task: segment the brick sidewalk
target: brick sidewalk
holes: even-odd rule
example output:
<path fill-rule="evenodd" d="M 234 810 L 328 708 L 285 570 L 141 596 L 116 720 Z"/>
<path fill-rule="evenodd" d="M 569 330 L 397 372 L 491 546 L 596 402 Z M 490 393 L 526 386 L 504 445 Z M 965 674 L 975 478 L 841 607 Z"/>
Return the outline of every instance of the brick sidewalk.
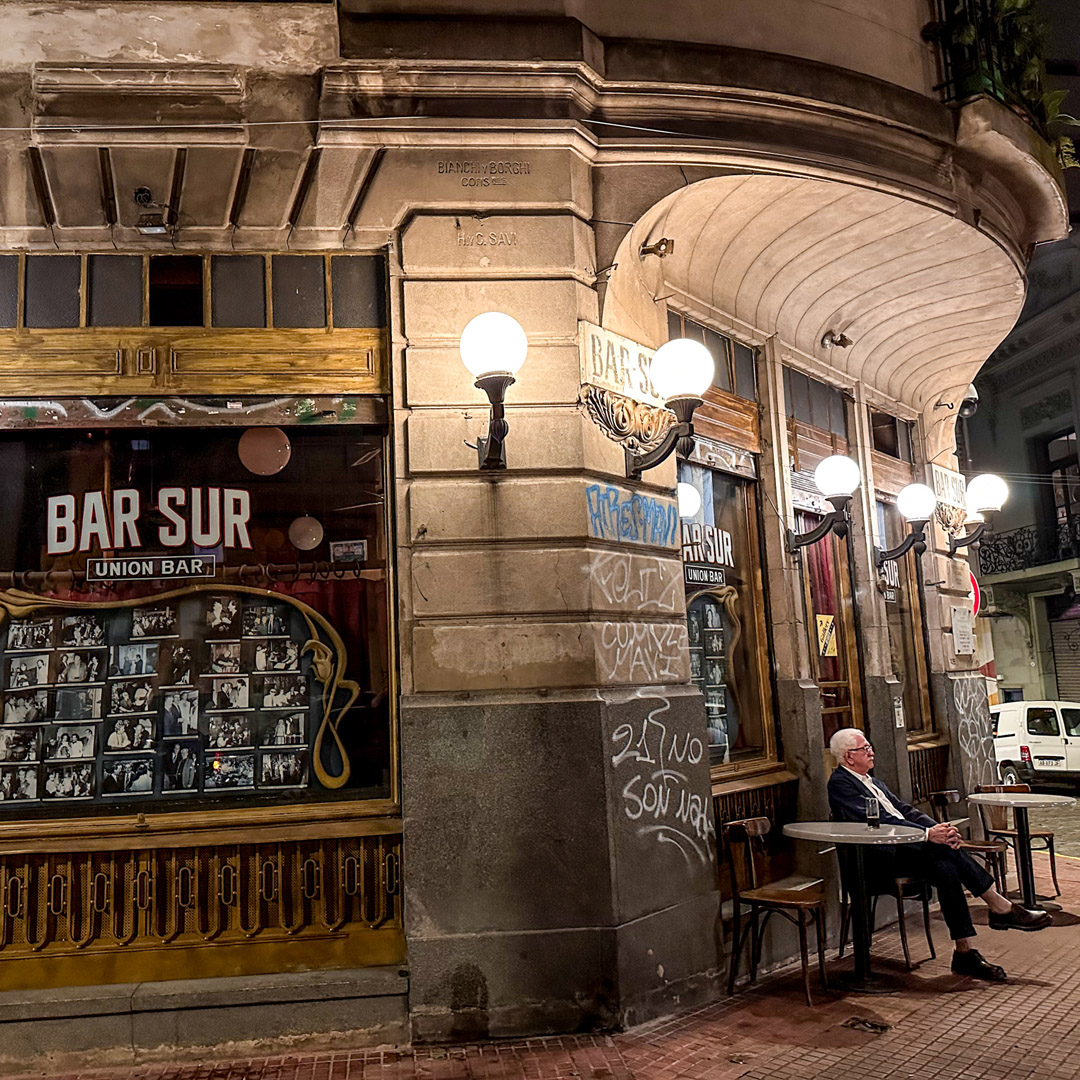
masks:
<path fill-rule="evenodd" d="M 902 989 L 893 995 L 871 996 L 814 993 L 821 1002 L 811 1009 L 803 1001 L 799 969 L 789 970 L 732 999 L 616 1035 L 560 1037 L 461 1046 L 306 1053 L 246 1060 L 154 1065 L 68 1074 L 68 1080 L 327 1080 L 675 1080 L 957 1080 L 1078 1080 L 1080 1076 L 1080 914 L 1080 870 L 1080 860 L 1058 861 L 1065 910 L 1056 915 L 1054 927 L 1034 934 L 989 932 L 983 905 L 972 905 L 982 952 L 1010 972 L 1008 984 L 987 984 L 953 976 L 948 968 L 951 954 L 941 916 L 935 916 L 934 935 L 939 957 L 904 975 L 896 932 L 879 934 L 874 943 L 875 969 L 901 975 Z M 889 1026 L 881 1034 L 842 1026 L 853 1017 Z M 1050 880 L 1045 858 L 1035 856 L 1039 885 Z M 912 934 L 913 958 L 925 955 L 925 939 Z"/>

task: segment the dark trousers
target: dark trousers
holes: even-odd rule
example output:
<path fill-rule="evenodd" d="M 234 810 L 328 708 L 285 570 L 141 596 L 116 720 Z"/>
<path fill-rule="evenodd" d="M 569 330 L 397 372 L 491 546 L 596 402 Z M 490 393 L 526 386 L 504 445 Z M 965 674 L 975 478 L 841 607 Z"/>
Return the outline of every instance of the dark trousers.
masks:
<path fill-rule="evenodd" d="M 927 842 L 894 846 L 889 852 L 897 876 L 922 877 L 937 889 L 941 911 L 952 939 L 974 937 L 975 933 L 964 892 L 965 888 L 975 896 L 980 896 L 994 885 L 993 878 L 967 854 L 937 843 Z"/>

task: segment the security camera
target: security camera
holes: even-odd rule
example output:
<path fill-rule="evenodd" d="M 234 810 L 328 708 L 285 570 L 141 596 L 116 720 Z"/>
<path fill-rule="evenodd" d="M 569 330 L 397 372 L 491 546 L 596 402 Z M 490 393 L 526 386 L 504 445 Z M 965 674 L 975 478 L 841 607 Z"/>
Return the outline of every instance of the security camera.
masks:
<path fill-rule="evenodd" d="M 959 416 L 966 419 L 972 417 L 976 412 L 978 408 L 979 396 L 977 389 L 974 384 L 970 384 L 961 402 L 959 409 Z"/>

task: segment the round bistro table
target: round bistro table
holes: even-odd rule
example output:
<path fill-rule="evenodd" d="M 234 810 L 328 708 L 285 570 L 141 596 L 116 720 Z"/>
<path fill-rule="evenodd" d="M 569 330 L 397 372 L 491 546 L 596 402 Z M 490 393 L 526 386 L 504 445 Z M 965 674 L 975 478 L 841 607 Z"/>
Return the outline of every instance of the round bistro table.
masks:
<path fill-rule="evenodd" d="M 1076 800 L 1068 796 L 1018 792 L 991 792 L 967 795 L 968 802 L 991 807 L 1010 807 L 1014 810 L 1017 836 L 1015 850 L 1020 882 L 1022 902 L 1025 908 L 1037 910 L 1044 907 L 1048 910 L 1056 910 L 1059 905 L 1047 906 L 1039 903 L 1036 897 L 1030 835 L 1029 809 L 1050 806 L 1062 807 L 1075 805 Z"/>
<path fill-rule="evenodd" d="M 793 823 L 783 826 L 784 835 L 797 839 L 853 846 L 855 880 L 851 882 L 852 894 L 854 971 L 851 977 L 844 980 L 852 991 L 865 993 L 888 992 L 895 988 L 872 975 L 870 964 L 870 943 L 869 908 L 863 847 L 916 843 L 925 841 L 925 829 L 908 826 L 885 825 L 872 829 L 864 823 L 818 821 Z"/>

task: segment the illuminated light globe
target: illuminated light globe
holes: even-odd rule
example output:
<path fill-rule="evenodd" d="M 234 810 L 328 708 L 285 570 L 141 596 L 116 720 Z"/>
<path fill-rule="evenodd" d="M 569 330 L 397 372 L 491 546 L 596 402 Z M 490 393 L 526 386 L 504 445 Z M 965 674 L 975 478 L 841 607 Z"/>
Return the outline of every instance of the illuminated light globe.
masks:
<path fill-rule="evenodd" d="M 822 460 L 816 469 L 814 475 L 815 483 L 819 490 L 826 498 L 837 497 L 850 497 L 859 486 L 861 479 L 861 473 L 858 464 L 850 458 L 842 455 L 832 455 Z"/>
<path fill-rule="evenodd" d="M 913 483 L 904 487 L 897 496 L 896 505 L 902 516 L 908 521 L 927 521 L 933 516 L 937 503 L 937 498 L 934 492 L 929 486 L 919 483 Z"/>
<path fill-rule="evenodd" d="M 972 513 L 983 514 L 1000 510 L 1009 495 L 1008 484 L 996 474 L 980 474 L 969 481 L 967 487 L 967 507 L 969 520 Z"/>
<path fill-rule="evenodd" d="M 476 380 L 493 375 L 516 375 L 526 359 L 528 343 L 524 328 L 512 317 L 500 312 L 487 312 L 473 318 L 466 326 L 461 335 L 459 348 L 462 362 Z"/>
<path fill-rule="evenodd" d="M 288 537 L 293 546 L 299 550 L 306 551 L 316 548 L 323 541 L 324 532 L 322 524 L 315 518 L 307 515 L 295 518 L 288 528 Z"/>
<path fill-rule="evenodd" d="M 702 398 L 715 377 L 715 363 L 711 354 L 703 344 L 686 338 L 679 338 L 667 342 L 656 351 L 651 362 L 650 377 L 654 388 L 659 397 L 666 402 L 681 398 Z"/>
<path fill-rule="evenodd" d="M 701 508 L 702 502 L 702 497 L 698 489 L 691 484 L 679 481 L 676 488 L 679 514 L 680 518 L 686 519 L 693 518 Z"/>
<path fill-rule="evenodd" d="M 241 436 L 238 445 L 238 454 L 243 465 L 252 473 L 263 476 L 277 475 L 289 462 L 291 457 L 291 444 L 285 432 L 276 426 L 266 428 L 250 428 Z"/>

